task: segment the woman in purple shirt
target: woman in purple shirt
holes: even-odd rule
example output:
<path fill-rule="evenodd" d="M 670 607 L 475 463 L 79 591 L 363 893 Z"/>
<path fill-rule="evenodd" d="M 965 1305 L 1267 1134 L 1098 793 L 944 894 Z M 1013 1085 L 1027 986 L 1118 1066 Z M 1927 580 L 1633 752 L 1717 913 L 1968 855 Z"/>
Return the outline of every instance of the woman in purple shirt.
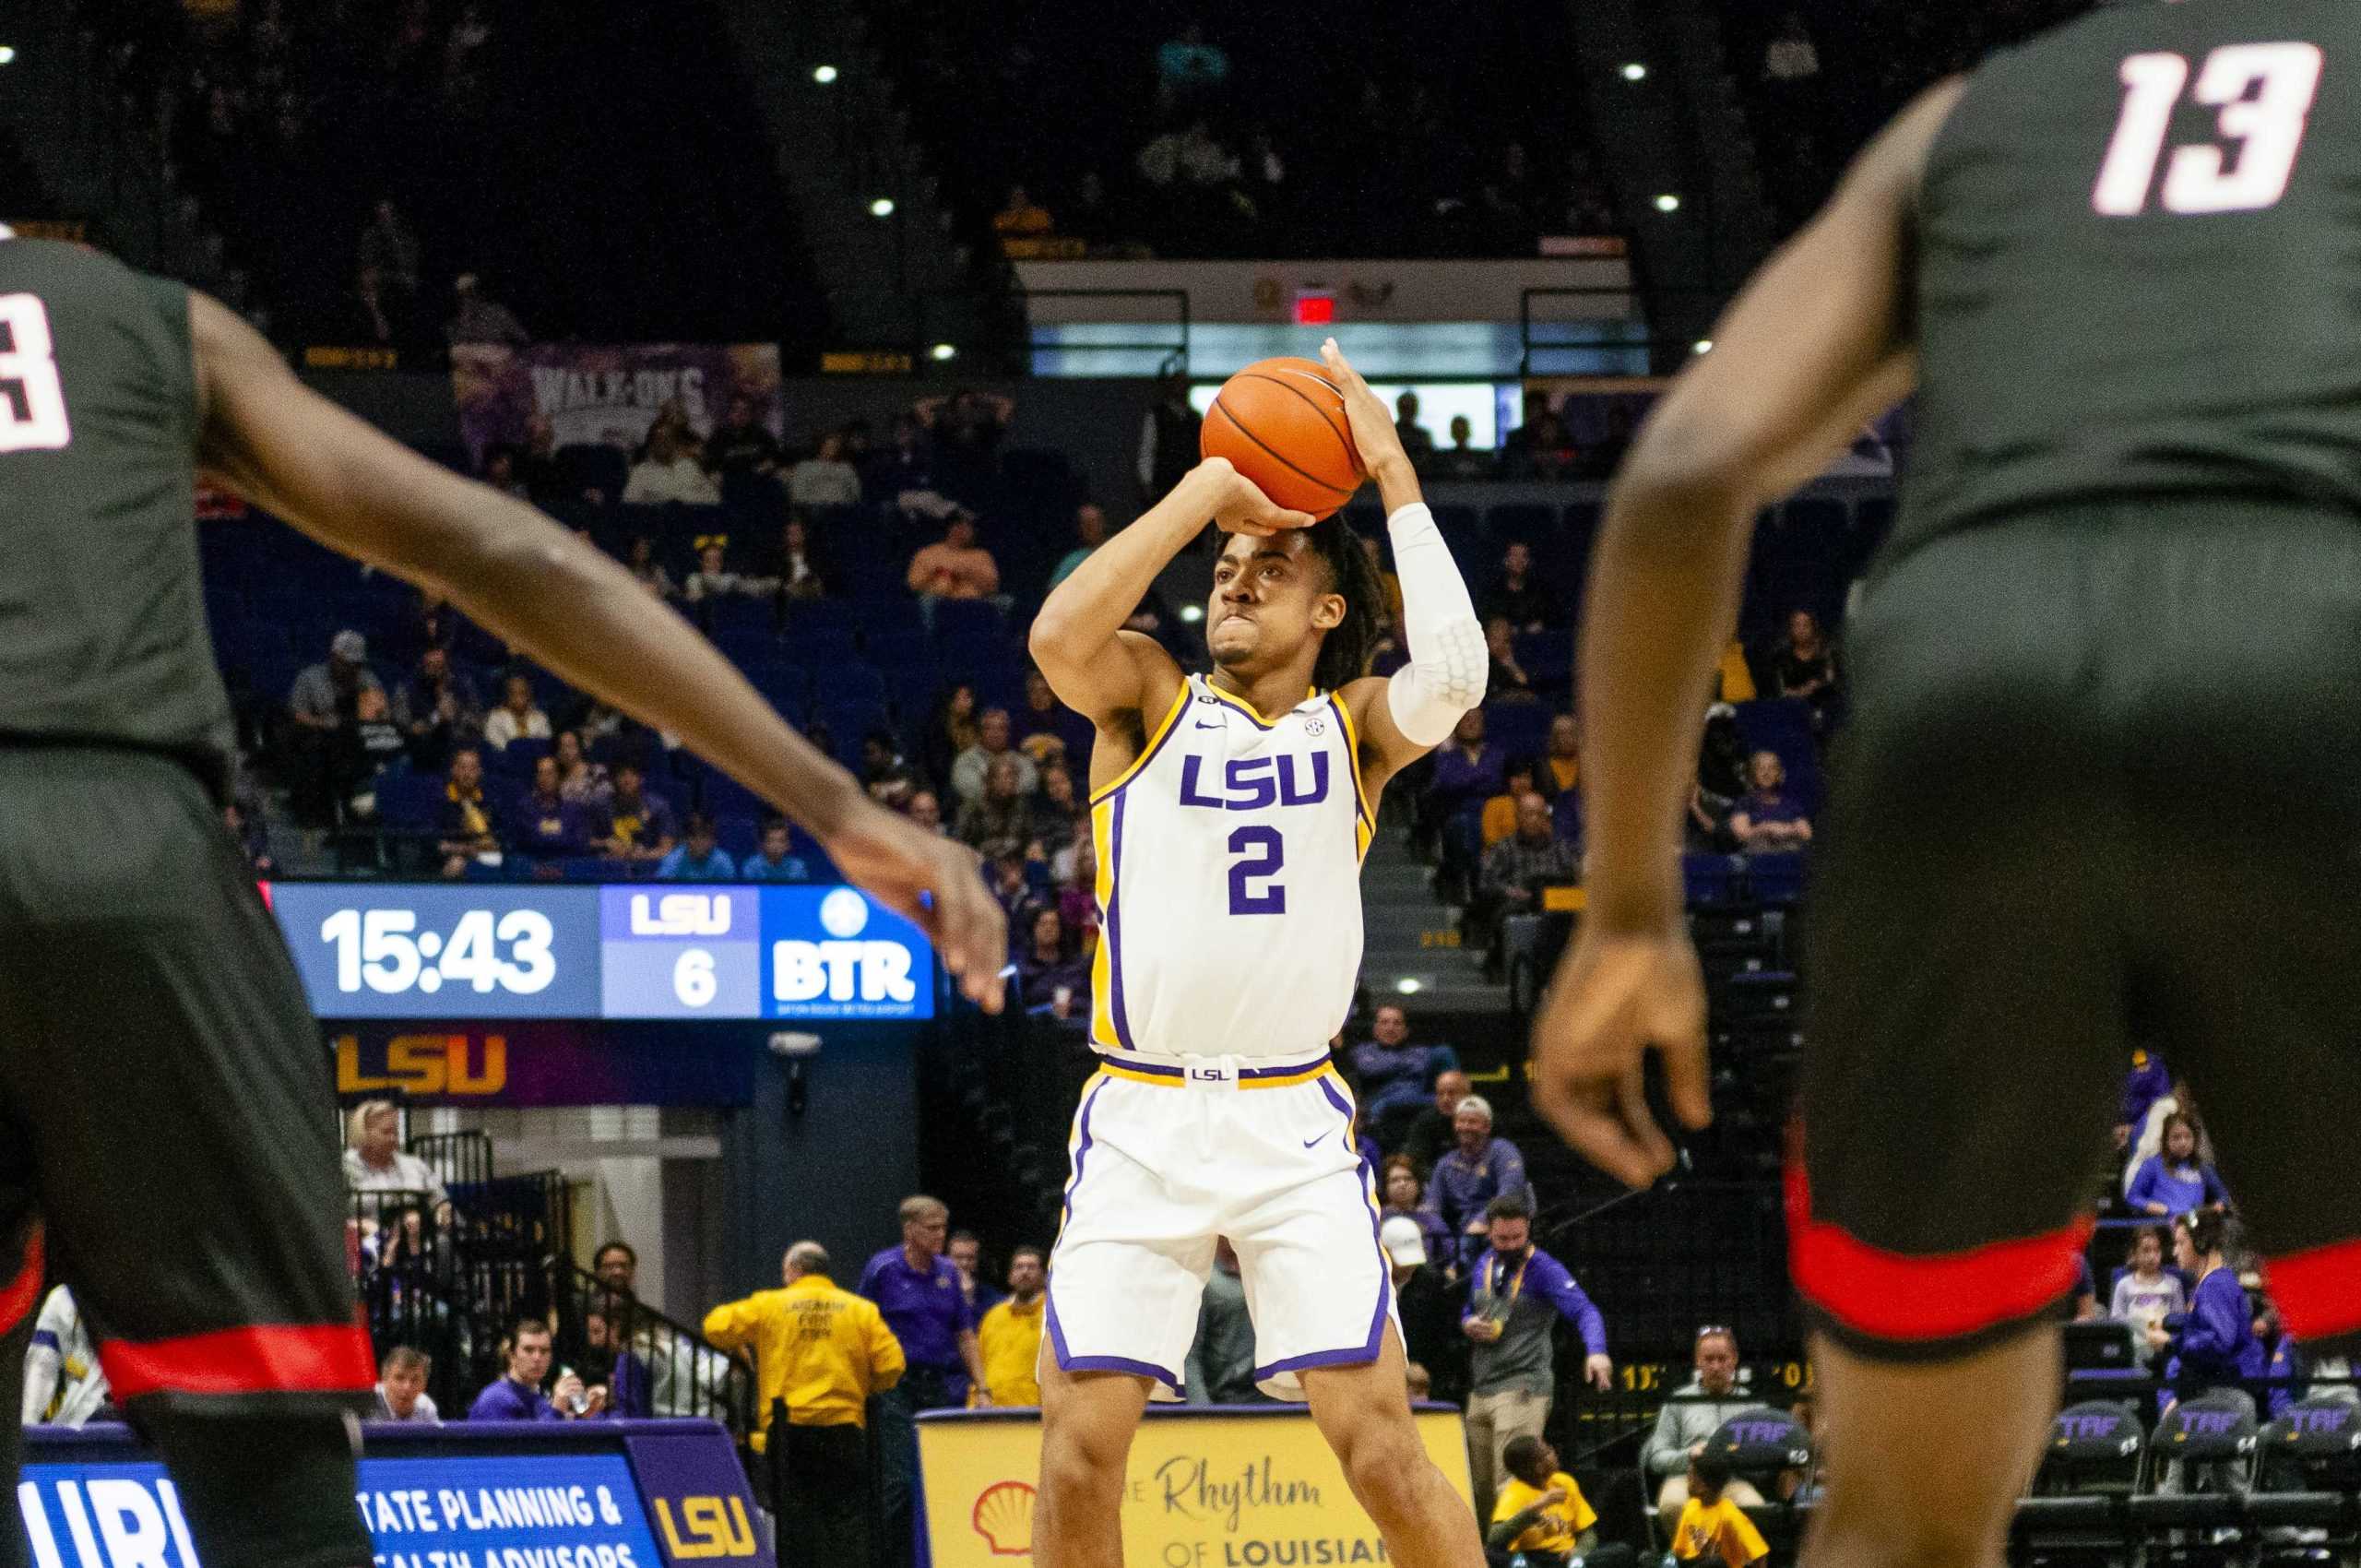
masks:
<path fill-rule="evenodd" d="M 2127 1193 L 2128 1201 L 2142 1213 L 2170 1218 L 2204 1207 L 2227 1208 L 2229 1197 L 2214 1169 L 2197 1158 L 2198 1138 L 2189 1117 L 2176 1111 L 2165 1118 L 2160 1152 L 2148 1158 L 2135 1172 Z"/>

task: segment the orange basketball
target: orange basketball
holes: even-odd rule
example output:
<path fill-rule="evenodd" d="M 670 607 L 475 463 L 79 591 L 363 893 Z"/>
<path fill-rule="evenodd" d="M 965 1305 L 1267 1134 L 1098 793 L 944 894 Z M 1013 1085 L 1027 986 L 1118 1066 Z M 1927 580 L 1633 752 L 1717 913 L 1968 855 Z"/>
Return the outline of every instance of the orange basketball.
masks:
<path fill-rule="evenodd" d="M 1251 363 L 1224 383 L 1201 429 L 1201 456 L 1224 457 L 1278 505 L 1325 518 L 1347 501 L 1363 480 L 1340 393 L 1319 362 L 1299 357 L 1276 357 Z"/>

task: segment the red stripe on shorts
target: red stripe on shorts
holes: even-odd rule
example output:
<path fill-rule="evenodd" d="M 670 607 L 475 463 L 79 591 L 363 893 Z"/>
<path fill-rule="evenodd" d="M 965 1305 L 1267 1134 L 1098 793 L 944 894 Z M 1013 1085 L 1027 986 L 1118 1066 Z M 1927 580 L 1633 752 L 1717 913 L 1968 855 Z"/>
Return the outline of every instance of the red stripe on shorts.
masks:
<path fill-rule="evenodd" d="M 21 1265 L 15 1276 L 0 1288 L 0 1336 L 11 1331 L 31 1312 L 38 1300 L 44 1275 L 45 1232 L 37 1219 L 29 1228 Z"/>
<path fill-rule="evenodd" d="M 2308 1341 L 2337 1336 L 2361 1330 L 2361 1241 L 2347 1241 L 2264 1260 L 2263 1270 L 2269 1295 L 2279 1307 L 2286 1331 L 2299 1340 Z"/>
<path fill-rule="evenodd" d="M 1971 1335 L 2035 1314 L 2062 1298 L 2077 1279 L 2076 1258 L 2088 1244 L 2094 1221 L 2088 1216 L 2053 1232 L 1922 1257 L 1891 1252 L 1862 1242 L 1833 1223 L 1812 1218 L 1809 1180 L 1799 1158 L 1790 1158 L 1784 1179 L 1792 1275 L 1800 1294 L 1840 1325 L 1873 1339 L 1905 1342 L 1939 1341 Z"/>
<path fill-rule="evenodd" d="M 376 1377 L 367 1329 L 357 1321 L 341 1325 L 255 1325 L 143 1343 L 110 1339 L 100 1346 L 101 1360 L 115 1396 L 125 1399 L 158 1392 L 207 1395 L 288 1392 L 358 1392 L 373 1388 Z"/>

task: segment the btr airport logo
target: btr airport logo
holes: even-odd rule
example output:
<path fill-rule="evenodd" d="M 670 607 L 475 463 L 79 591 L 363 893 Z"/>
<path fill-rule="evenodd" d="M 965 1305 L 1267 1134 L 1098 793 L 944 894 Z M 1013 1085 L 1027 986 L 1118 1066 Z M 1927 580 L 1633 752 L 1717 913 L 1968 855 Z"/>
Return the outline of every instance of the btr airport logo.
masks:
<path fill-rule="evenodd" d="M 872 931 L 872 912 L 866 897 L 850 887 L 837 887 L 820 897 L 814 917 L 821 939 L 784 938 L 772 943 L 770 992 L 776 1016 L 908 1017 L 927 1016 L 920 989 L 919 956 L 908 943 Z"/>

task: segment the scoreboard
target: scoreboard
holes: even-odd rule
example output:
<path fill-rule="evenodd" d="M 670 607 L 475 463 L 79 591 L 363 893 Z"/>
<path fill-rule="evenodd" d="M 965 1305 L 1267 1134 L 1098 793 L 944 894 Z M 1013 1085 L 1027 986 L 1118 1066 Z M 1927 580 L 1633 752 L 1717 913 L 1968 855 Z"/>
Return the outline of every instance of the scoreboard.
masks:
<path fill-rule="evenodd" d="M 919 928 L 852 887 L 647 884 L 594 886 L 276 882 L 261 885 L 317 1016 L 330 1019 L 921 1019 L 934 1016 L 936 984 L 932 950 Z"/>

